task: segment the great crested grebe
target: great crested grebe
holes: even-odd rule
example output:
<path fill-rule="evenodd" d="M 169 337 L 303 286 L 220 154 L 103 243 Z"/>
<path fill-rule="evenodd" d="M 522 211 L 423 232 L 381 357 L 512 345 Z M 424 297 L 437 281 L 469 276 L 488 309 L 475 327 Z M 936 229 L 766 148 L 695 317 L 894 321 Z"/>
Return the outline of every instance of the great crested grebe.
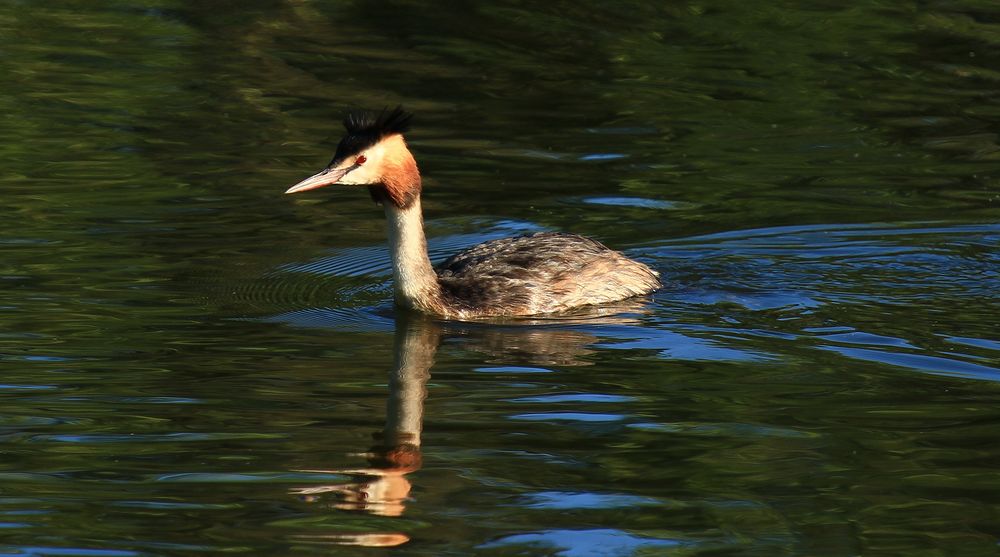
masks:
<path fill-rule="evenodd" d="M 525 316 L 564 311 L 582 306 L 614 302 L 655 291 L 660 285 L 657 272 L 591 239 L 574 234 L 547 232 L 489 241 L 460 252 L 433 268 L 428 255 L 421 211 L 421 178 L 415 161 L 402 136 L 408 129 L 412 115 L 398 108 L 377 113 L 358 111 L 350 112 L 343 122 L 348 134 L 340 141 L 332 161 L 322 171 L 292 186 L 285 193 L 296 193 L 334 184 L 366 186 L 375 201 L 385 207 L 392 263 L 395 301 L 400 306 L 448 318 L 462 319 L 502 316 Z"/>

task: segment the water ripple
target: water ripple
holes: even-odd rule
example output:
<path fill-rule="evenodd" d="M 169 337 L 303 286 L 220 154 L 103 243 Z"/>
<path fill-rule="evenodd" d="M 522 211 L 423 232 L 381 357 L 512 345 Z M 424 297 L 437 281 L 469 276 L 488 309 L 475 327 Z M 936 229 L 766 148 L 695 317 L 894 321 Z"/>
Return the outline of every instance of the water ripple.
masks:
<path fill-rule="evenodd" d="M 625 415 L 603 413 L 587 412 L 543 412 L 539 413 L 529 413 L 513 415 L 509 417 L 514 420 L 519 420 L 545 422 L 554 422 L 558 421 L 579 422 L 593 423 L 606 422 L 615 422 L 624 420 L 629 417 Z"/>
<path fill-rule="evenodd" d="M 529 508 L 561 510 L 586 509 L 632 508 L 638 506 L 666 506 L 665 503 L 653 498 L 619 493 L 600 493 L 553 491 L 543 491 L 524 495 L 522 505 Z"/>
<path fill-rule="evenodd" d="M 78 557 L 138 557 L 143 553 L 127 550 L 101 549 L 73 547 L 18 546 L 14 546 L 13 549 L 23 555 L 38 556 L 46 556 L 61 557 L 65 556 Z"/>
<path fill-rule="evenodd" d="M 479 545 L 481 549 L 498 548 L 516 548 L 520 546 L 551 548 L 559 557 L 597 557 L 634 555 L 653 551 L 659 549 L 690 545 L 687 541 L 642 536 L 615 529 L 600 529 L 582 530 L 544 530 L 507 536 Z"/>
<path fill-rule="evenodd" d="M 126 443 L 163 443 L 196 442 L 253 439 L 279 439 L 285 435 L 257 433 L 175 433 L 151 434 L 79 434 L 75 435 L 67 434 L 52 434 L 36 435 L 31 437 L 31 441 L 46 441 L 87 444 Z"/>
<path fill-rule="evenodd" d="M 817 348 L 838 353 L 847 357 L 860 360 L 880 363 L 940 375 L 991 381 L 1000 381 L 1000 368 L 996 368 L 944 357 L 898 352 L 892 352 L 870 349 L 854 348 L 825 345 Z"/>

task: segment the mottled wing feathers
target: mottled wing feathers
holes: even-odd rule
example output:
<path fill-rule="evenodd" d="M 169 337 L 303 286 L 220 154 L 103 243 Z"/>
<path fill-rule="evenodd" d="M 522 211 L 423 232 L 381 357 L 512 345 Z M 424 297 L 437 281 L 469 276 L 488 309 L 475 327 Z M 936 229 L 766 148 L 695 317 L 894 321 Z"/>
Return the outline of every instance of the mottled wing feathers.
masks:
<path fill-rule="evenodd" d="M 656 272 L 591 239 L 572 234 L 558 233 L 539 233 L 532 235 L 496 240 L 477 245 L 448 259 L 438 267 L 439 283 L 448 302 L 457 306 L 502 315 L 545 313 L 564 310 L 575 306 L 610 302 L 652 292 L 660 286 Z"/>

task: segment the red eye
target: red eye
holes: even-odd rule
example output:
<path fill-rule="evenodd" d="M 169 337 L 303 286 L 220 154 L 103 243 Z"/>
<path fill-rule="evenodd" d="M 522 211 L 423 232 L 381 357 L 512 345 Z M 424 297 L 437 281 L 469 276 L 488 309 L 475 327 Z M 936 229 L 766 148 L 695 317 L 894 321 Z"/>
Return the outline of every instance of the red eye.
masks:
<path fill-rule="evenodd" d="M 356 165 L 361 165 L 365 163 L 367 159 L 364 155 L 359 155 L 361 156 L 358 156 L 355 162 Z"/>

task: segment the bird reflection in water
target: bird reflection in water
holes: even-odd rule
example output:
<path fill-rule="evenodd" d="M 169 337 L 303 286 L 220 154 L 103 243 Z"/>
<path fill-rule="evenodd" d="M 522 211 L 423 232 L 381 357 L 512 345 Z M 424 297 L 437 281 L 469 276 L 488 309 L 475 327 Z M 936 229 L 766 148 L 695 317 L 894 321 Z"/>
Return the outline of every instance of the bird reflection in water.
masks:
<path fill-rule="evenodd" d="M 420 469 L 422 465 L 421 442 L 423 407 L 435 354 L 443 335 L 462 337 L 471 349 L 487 354 L 489 361 L 525 365 L 590 365 L 585 357 L 593 352 L 588 347 L 597 341 L 597 336 L 585 330 L 562 326 L 582 324 L 635 323 L 635 314 L 614 314 L 606 308 L 599 313 L 531 321 L 521 320 L 515 324 L 503 325 L 480 323 L 447 323 L 413 312 L 399 312 L 396 317 L 393 365 L 389 373 L 389 392 L 384 429 L 372 435 L 377 443 L 362 455 L 368 460 L 368 467 L 327 470 L 306 470 L 302 471 L 347 475 L 352 479 L 345 483 L 293 488 L 292 492 L 307 502 L 345 511 L 362 512 L 381 517 L 401 517 L 412 500 L 410 496 L 412 485 L 407 475 Z M 384 547 L 400 545 L 410 541 L 410 536 L 403 532 L 345 532 L 295 536 L 303 542 Z M 621 304 L 613 307 L 619 312 L 642 310 L 641 304 Z"/>
<path fill-rule="evenodd" d="M 426 387 L 441 333 L 440 326 L 431 319 L 424 316 L 402 312 L 397 316 L 394 343 L 394 361 L 388 377 L 389 392 L 384 429 L 373 434 L 376 444 L 362 455 L 368 460 L 368 467 L 346 469 L 309 471 L 349 475 L 353 480 L 347 483 L 296 488 L 291 491 L 311 503 L 327 502 L 332 496 L 330 507 L 346 511 L 358 511 L 385 517 L 397 517 L 402 515 L 408 502 L 412 486 L 406 475 L 420 469 L 422 463 L 421 442 L 423 403 L 426 396 Z M 330 543 L 382 547 L 399 545 L 409 541 L 409 536 L 400 532 L 361 532 L 302 537 L 315 542 L 322 541 Z"/>

